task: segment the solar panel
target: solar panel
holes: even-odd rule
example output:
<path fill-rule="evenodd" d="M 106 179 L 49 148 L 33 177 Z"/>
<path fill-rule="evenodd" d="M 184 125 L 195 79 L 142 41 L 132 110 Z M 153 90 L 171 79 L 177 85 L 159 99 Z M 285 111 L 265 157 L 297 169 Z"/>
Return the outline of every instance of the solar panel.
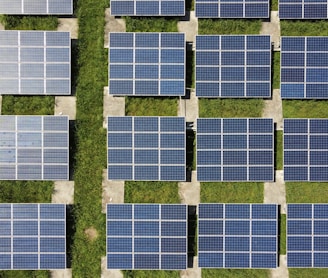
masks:
<path fill-rule="evenodd" d="M 181 33 L 109 33 L 109 94 L 116 95 L 155 96 L 181 96 L 185 95 L 185 34 Z"/>
<path fill-rule="evenodd" d="M 16 270 L 21 269 L 25 270 L 52 269 L 66 269 L 66 209 L 64 204 L 0 204 L 0 269 L 5 270 Z"/>
<path fill-rule="evenodd" d="M 107 204 L 107 269 L 151 269 L 178 270 L 187 268 L 187 206 L 180 204 L 173 205 L 163 204 Z"/>
<path fill-rule="evenodd" d="M 185 0 L 110 0 L 111 11 L 111 15 L 116 16 L 185 16 Z"/>
<path fill-rule="evenodd" d="M 273 120 L 262 118 L 243 118 L 237 119 L 203 118 L 197 120 L 197 181 L 273 181 L 274 177 L 274 145 Z"/>
<path fill-rule="evenodd" d="M 279 0 L 279 15 L 280 19 L 327 19 L 327 4 L 328 4 L 327 0 L 304 0 L 306 1 L 298 0 Z"/>
<path fill-rule="evenodd" d="M 23 95 L 69 95 L 71 91 L 71 65 L 70 67 L 71 53 L 70 36 L 69 32 L 37 31 L 0 31 L 0 94 Z"/>
<path fill-rule="evenodd" d="M 183 181 L 186 179 L 185 132 L 185 119 L 182 117 L 108 117 L 108 180 L 150 180 Z"/>
<path fill-rule="evenodd" d="M 0 0 L 0 14 L 29 15 L 69 15 L 73 14 L 73 0 Z"/>
<path fill-rule="evenodd" d="M 317 181 L 319 182 L 328 181 L 328 119 L 284 119 L 284 177 L 285 181 Z"/>
<path fill-rule="evenodd" d="M 67 116 L 8 116 L 0 115 L 0 180 L 68 180 L 69 176 L 69 129 Z"/>
<path fill-rule="evenodd" d="M 198 265 L 202 268 L 276 268 L 278 254 L 277 247 L 278 227 L 277 223 L 278 217 L 278 206 L 275 204 L 199 204 L 198 227 Z"/>
<path fill-rule="evenodd" d="M 328 37 L 282 37 L 281 42 L 281 86 L 280 84 L 281 97 L 285 99 L 328 99 L 328 86 L 327 82 L 328 76 Z"/>
<path fill-rule="evenodd" d="M 291 268 L 328 268 L 328 262 L 328 204 L 287 204 L 287 266 Z"/>
<path fill-rule="evenodd" d="M 196 0 L 195 5 L 196 17 L 201 18 L 269 18 L 269 0 L 233 0 L 235 1 L 228 0 Z"/>
<path fill-rule="evenodd" d="M 246 98 L 266 98 L 271 96 L 271 40 L 270 36 L 263 35 L 231 36 L 226 35 L 222 36 L 216 35 L 204 35 L 200 36 L 196 36 L 196 95 L 199 97 Z"/>

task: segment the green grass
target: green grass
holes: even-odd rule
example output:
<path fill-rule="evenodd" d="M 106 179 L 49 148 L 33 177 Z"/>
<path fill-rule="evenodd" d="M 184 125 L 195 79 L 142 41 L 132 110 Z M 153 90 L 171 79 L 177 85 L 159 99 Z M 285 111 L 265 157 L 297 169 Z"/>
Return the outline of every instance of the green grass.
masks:
<path fill-rule="evenodd" d="M 328 275 L 328 269 L 312 268 L 311 270 L 310 268 L 306 269 L 299 269 L 289 268 L 289 278 L 302 278 L 309 277 L 322 278 L 326 278 Z"/>
<path fill-rule="evenodd" d="M 127 271 L 123 271 L 124 275 L 123 277 L 126 278 L 150 278 L 148 277 L 155 278 L 179 278 L 180 276 L 180 272 L 178 271 L 161 271 L 149 270 L 145 271 L 141 270 L 135 271 L 137 270 L 131 270 Z"/>
<path fill-rule="evenodd" d="M 79 21 L 78 62 L 79 71 L 77 79 L 76 95 L 77 97 L 76 134 L 77 142 L 75 158 L 75 167 L 74 178 L 75 182 L 74 193 L 74 207 L 75 227 L 76 231 L 73 239 L 72 260 L 72 267 L 73 277 L 101 277 L 101 257 L 106 255 L 106 241 L 105 236 L 106 224 L 105 215 L 101 213 L 102 205 L 102 172 L 106 165 L 106 133 L 102 126 L 103 122 L 103 87 L 107 85 L 107 57 L 104 48 L 104 12 L 108 5 L 108 2 L 104 0 L 97 1 L 91 0 L 84 0 L 77 3 L 77 13 Z M 85 230 L 92 227 L 98 235 L 92 239 L 86 235 Z"/>
<path fill-rule="evenodd" d="M 147 181 L 140 182 L 130 181 L 126 181 L 124 189 L 124 202 L 127 203 L 180 203 L 180 200 L 178 192 L 178 184 L 175 182 L 163 182 L 151 181 L 147 182 Z"/>
<path fill-rule="evenodd" d="M 51 16 L 4 16 L 1 20 L 1 22 L 5 25 L 5 29 L 8 30 L 56 30 L 58 25 L 58 21 L 57 17 Z"/>
<path fill-rule="evenodd" d="M 275 89 L 280 89 L 280 52 L 276 51 L 273 52 L 273 57 L 272 78 L 273 76 L 272 84 L 272 88 Z"/>
<path fill-rule="evenodd" d="M 325 20 L 316 20 L 312 21 L 306 20 L 307 21 L 295 20 L 281 20 L 280 22 L 281 36 L 328 36 L 328 22 Z"/>
<path fill-rule="evenodd" d="M 202 182 L 201 185 L 200 199 L 201 203 L 263 203 L 264 195 L 264 187 L 263 183 L 246 183 L 242 182 L 240 183 L 212 182 L 206 183 Z"/>
<path fill-rule="evenodd" d="M 129 116 L 177 116 L 177 108 L 178 102 L 177 98 L 151 97 L 125 97 L 125 114 Z"/>
<path fill-rule="evenodd" d="M 275 169 L 278 170 L 282 170 L 283 168 L 283 131 L 275 131 Z"/>
<path fill-rule="evenodd" d="M 286 182 L 286 199 L 287 203 L 327 203 L 328 189 L 328 183 L 303 182 Z"/>
<path fill-rule="evenodd" d="M 135 17 L 125 17 L 126 27 L 126 32 L 178 32 L 177 25 L 178 21 L 179 20 L 175 18 L 171 19 L 160 17 L 141 18 Z"/>
<path fill-rule="evenodd" d="M 211 278 L 215 277 L 224 278 L 268 278 L 269 276 L 269 272 L 268 270 L 252 269 L 244 269 L 240 270 L 236 269 L 202 269 L 201 274 L 202 272 L 202 278 Z"/>
<path fill-rule="evenodd" d="M 279 7 L 278 9 L 279 0 L 271 0 L 270 7 L 270 11 L 278 11 Z"/>
<path fill-rule="evenodd" d="M 237 34 L 235 35 L 255 34 L 259 34 L 262 25 L 262 21 L 258 20 L 232 19 L 198 19 L 198 34 L 202 35 L 211 34 L 220 34 L 224 35 L 225 34 L 230 35 Z"/>
<path fill-rule="evenodd" d="M 0 277 L 3 278 L 25 278 L 29 277 L 34 278 L 48 278 L 50 277 L 50 273 L 47 271 L 28 271 L 26 270 L 22 271 L 18 270 L 14 270 L 16 271 L 0 271 Z"/>
<path fill-rule="evenodd" d="M 283 117 L 286 118 L 328 118 L 328 102 L 323 100 L 284 100 L 282 101 L 283 109 Z"/>
<path fill-rule="evenodd" d="M 53 182 L 49 181 L 0 181 L 0 203 L 51 203 L 51 198 L 53 190 Z"/>
<path fill-rule="evenodd" d="M 2 99 L 2 114 L 5 115 L 54 115 L 55 97 L 53 96 L 14 96 L 4 95 Z"/>
<path fill-rule="evenodd" d="M 284 255 L 286 254 L 286 214 L 280 214 L 280 221 L 279 225 L 280 229 L 279 240 L 279 254 Z"/>
<path fill-rule="evenodd" d="M 201 98 L 199 101 L 199 117 L 217 117 L 221 118 L 230 117 L 261 117 L 264 103 L 262 99 L 205 99 Z"/>

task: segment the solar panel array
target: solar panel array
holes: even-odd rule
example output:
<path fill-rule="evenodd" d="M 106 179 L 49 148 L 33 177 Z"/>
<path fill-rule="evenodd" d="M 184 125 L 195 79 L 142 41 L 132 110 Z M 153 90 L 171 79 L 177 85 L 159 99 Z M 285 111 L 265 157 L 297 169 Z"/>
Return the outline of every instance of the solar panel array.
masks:
<path fill-rule="evenodd" d="M 66 269 L 66 210 L 65 205 L 61 204 L 0 204 L 0 269 L 5 270 L 15 270 L 22 269 L 26 270 L 51 269 Z"/>
<path fill-rule="evenodd" d="M 285 181 L 328 181 L 328 119 L 284 119 L 284 177 Z"/>
<path fill-rule="evenodd" d="M 109 93 L 115 95 L 157 96 L 181 96 L 185 95 L 185 34 L 181 33 L 109 33 Z"/>
<path fill-rule="evenodd" d="M 231 97 L 240 98 L 251 98 L 256 97 L 265 98 L 271 96 L 271 41 L 270 36 L 263 35 L 231 36 L 226 35 L 222 36 L 216 35 L 203 35 L 201 36 L 196 36 L 196 95 L 199 97 L 218 97 L 227 98 Z"/>
<path fill-rule="evenodd" d="M 287 266 L 291 268 L 328 268 L 328 204 L 287 204 Z"/>
<path fill-rule="evenodd" d="M 280 19 L 327 19 L 328 16 L 327 11 L 327 4 L 328 4 L 327 0 L 279 0 L 279 15 Z"/>
<path fill-rule="evenodd" d="M 281 42 L 281 98 L 300 99 L 328 99 L 328 37 L 282 37 Z"/>
<path fill-rule="evenodd" d="M 277 248 L 278 227 L 277 223 L 278 217 L 278 206 L 274 204 L 199 204 L 198 231 L 198 265 L 202 268 L 276 268 L 278 255 Z"/>
<path fill-rule="evenodd" d="M 180 204 L 174 205 L 162 204 L 107 204 L 107 269 L 153 269 L 178 270 L 187 268 L 187 206 Z"/>
<path fill-rule="evenodd" d="M 0 0 L 0 14 L 11 14 L 18 15 L 22 14 L 27 15 L 51 15 L 49 14 L 58 15 L 71 15 L 73 12 L 73 0 Z"/>
<path fill-rule="evenodd" d="M 116 16 L 185 16 L 185 0 L 110 0 L 111 11 L 111 15 Z"/>
<path fill-rule="evenodd" d="M 68 116 L 6 116 L 0 115 L 0 180 L 68 180 L 69 176 L 69 137 Z"/>
<path fill-rule="evenodd" d="M 184 181 L 186 178 L 186 162 L 185 147 L 186 143 L 185 126 L 185 119 L 182 117 L 124 117 L 108 117 L 108 180 L 149 180 Z"/>
<path fill-rule="evenodd" d="M 196 17 L 201 18 L 269 18 L 269 1 L 267 0 L 212 0 L 196 0 L 195 5 Z"/>
<path fill-rule="evenodd" d="M 262 118 L 240 119 L 236 118 L 232 119 L 226 118 L 222 119 L 218 118 L 203 118 L 197 120 L 197 181 L 273 181 L 274 177 L 274 145 L 273 120 Z"/>
<path fill-rule="evenodd" d="M 0 94 L 41 95 L 69 95 L 71 91 L 71 68 L 70 64 L 71 56 L 70 36 L 69 32 L 33 31 L 0 31 Z"/>

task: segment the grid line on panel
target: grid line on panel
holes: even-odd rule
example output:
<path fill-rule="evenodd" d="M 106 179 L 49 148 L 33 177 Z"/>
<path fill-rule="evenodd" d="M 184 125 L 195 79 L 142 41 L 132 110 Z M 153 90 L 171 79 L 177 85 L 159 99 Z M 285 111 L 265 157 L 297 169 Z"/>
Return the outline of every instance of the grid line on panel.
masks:
<path fill-rule="evenodd" d="M 270 40 L 270 36 L 260 35 L 248 35 L 244 36 L 238 35 L 200 35 L 196 37 L 196 95 L 199 97 L 206 97 L 210 98 L 214 97 L 231 98 L 266 98 L 271 96 L 271 43 L 267 43 L 266 40 Z M 262 40 L 262 45 L 255 47 L 248 43 L 248 40 L 255 38 Z M 239 42 L 230 42 L 228 47 L 221 42 L 231 39 L 243 38 L 242 42 L 243 46 L 241 47 Z M 217 46 L 212 42 L 212 46 L 208 40 L 217 38 Z M 261 75 L 255 72 L 261 69 L 263 69 Z M 264 57 L 260 59 L 256 53 Z M 242 63 L 240 57 L 243 54 Z M 208 46 L 204 47 L 207 42 Z M 227 55 L 231 56 L 229 59 Z M 265 48 L 263 44 L 266 44 Z"/>

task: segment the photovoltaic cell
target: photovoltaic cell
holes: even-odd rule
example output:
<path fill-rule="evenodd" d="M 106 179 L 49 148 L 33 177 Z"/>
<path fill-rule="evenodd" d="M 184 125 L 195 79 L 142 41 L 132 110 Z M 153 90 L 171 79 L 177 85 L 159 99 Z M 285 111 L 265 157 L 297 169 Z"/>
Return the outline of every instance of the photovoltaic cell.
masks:
<path fill-rule="evenodd" d="M 71 92 L 71 68 L 70 64 L 71 58 L 71 53 L 70 36 L 69 32 L 33 31 L 0 31 L 0 94 L 25 95 L 69 95 Z"/>
<path fill-rule="evenodd" d="M 284 119 L 284 177 L 285 181 L 314 181 L 321 182 L 328 181 L 328 120 L 324 119 Z"/>
<path fill-rule="evenodd" d="M 21 269 L 25 270 L 52 269 L 66 269 L 66 209 L 64 204 L 0 204 L 0 269 L 5 270 L 16 270 Z"/>
<path fill-rule="evenodd" d="M 282 37 L 281 40 L 281 91 L 281 97 L 287 99 L 328 99 L 328 85 L 327 81 L 328 75 L 328 48 L 327 50 L 328 41 L 328 37 Z"/>
<path fill-rule="evenodd" d="M 195 5 L 196 17 L 201 18 L 269 18 L 269 0 L 237 0 L 233 1 L 225 0 L 196 0 Z"/>
<path fill-rule="evenodd" d="M 273 160 L 274 156 L 273 135 L 273 119 L 250 118 L 236 119 L 207 118 L 197 119 L 197 181 L 272 181 L 274 178 L 274 164 Z"/>
<path fill-rule="evenodd" d="M 185 0 L 172 1 L 174 0 L 111 0 L 110 4 L 111 8 L 111 15 L 116 16 L 185 16 Z"/>
<path fill-rule="evenodd" d="M 28 15 L 69 15 L 73 14 L 73 0 L 0 0 L 0 14 Z"/>
<path fill-rule="evenodd" d="M 308 0 L 304 1 L 298 0 L 279 0 L 279 17 L 282 19 L 327 19 L 327 0 Z"/>
<path fill-rule="evenodd" d="M 6 116 L 2 115 L 0 118 L 0 180 L 68 180 L 69 176 L 69 129 L 67 116 Z"/>
<path fill-rule="evenodd" d="M 181 96 L 185 95 L 185 35 L 181 33 L 109 33 L 109 93 L 113 95 L 157 96 Z"/>
<path fill-rule="evenodd" d="M 108 117 L 108 180 L 151 180 L 184 181 L 186 177 L 185 160 L 185 119 L 182 117 Z"/>
<path fill-rule="evenodd" d="M 287 266 L 291 268 L 324 268 L 328 267 L 328 247 L 327 243 L 328 237 L 328 204 L 287 204 Z"/>
<path fill-rule="evenodd" d="M 278 255 L 277 250 L 277 224 L 278 214 L 277 205 L 273 204 L 199 204 L 198 227 L 198 263 L 200 268 L 276 268 Z"/>
<path fill-rule="evenodd" d="M 179 204 L 177 205 L 143 204 L 107 204 L 107 269 L 155 269 L 178 270 L 187 268 L 187 206 Z"/>
<path fill-rule="evenodd" d="M 196 36 L 196 95 L 199 97 L 244 98 L 266 98 L 271 96 L 271 41 L 270 36 L 262 36 L 249 35 L 245 36 L 209 35 Z"/>

